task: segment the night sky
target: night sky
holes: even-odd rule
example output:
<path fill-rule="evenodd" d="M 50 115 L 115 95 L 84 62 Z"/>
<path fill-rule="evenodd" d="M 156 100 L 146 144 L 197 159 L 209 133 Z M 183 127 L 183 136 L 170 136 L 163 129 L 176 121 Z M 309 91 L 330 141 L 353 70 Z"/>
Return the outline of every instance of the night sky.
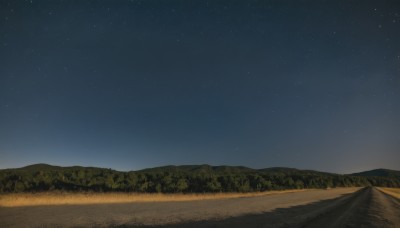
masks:
<path fill-rule="evenodd" d="M 164 165 L 201 164 L 220 165 L 240 165 L 256 168 L 280 166 L 343 173 L 379 168 L 400 169 L 400 1 L 332 1 L 277 1 L 190 1 L 150 0 L 116 1 L 58 0 L 38 1 L 0 0 L 0 168 L 19 167 L 36 163 L 46 163 L 65 166 L 75 165 L 105 167 L 120 170 L 133 170 Z"/>

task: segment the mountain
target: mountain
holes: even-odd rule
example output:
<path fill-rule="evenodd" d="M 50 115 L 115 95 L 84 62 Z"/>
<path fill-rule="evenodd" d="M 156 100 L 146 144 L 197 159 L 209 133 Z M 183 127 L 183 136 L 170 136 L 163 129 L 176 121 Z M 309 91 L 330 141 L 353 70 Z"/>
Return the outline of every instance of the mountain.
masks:
<path fill-rule="evenodd" d="M 372 170 L 356 173 L 351 174 L 351 175 L 356 176 L 373 177 L 385 177 L 396 178 L 400 178 L 400 171 L 385 169 L 376 169 Z"/>
<path fill-rule="evenodd" d="M 258 169 L 253 169 L 248 167 L 242 166 L 213 166 L 205 164 L 201 165 L 196 165 L 166 166 L 144 169 L 135 172 L 148 172 L 152 173 L 169 172 L 188 172 L 200 174 L 203 173 L 209 173 L 211 172 L 218 175 L 226 173 L 235 174 L 259 173 L 273 175 L 279 174 L 292 175 L 336 175 L 336 174 L 311 170 L 304 170 L 292 168 L 281 167 L 277 167 Z"/>
<path fill-rule="evenodd" d="M 270 168 L 258 169 L 259 172 L 267 173 L 268 174 L 272 174 L 283 173 L 286 175 L 300 175 L 298 174 L 305 175 L 329 175 L 327 176 L 334 175 L 338 175 L 336 174 L 330 173 L 317 171 L 311 170 L 304 170 L 292 168 L 280 167 L 272 167 Z"/>
<path fill-rule="evenodd" d="M 191 165 L 171 166 L 165 166 L 145 169 L 137 171 L 136 172 L 158 173 L 167 172 L 173 173 L 174 172 L 189 172 L 193 174 L 196 173 L 196 174 L 209 173 L 211 172 L 216 174 L 229 173 L 243 173 L 256 172 L 257 170 L 242 166 L 212 166 L 205 164 L 201 165 Z"/>
<path fill-rule="evenodd" d="M 55 166 L 47 164 L 41 163 L 37 164 L 35 164 L 26 166 L 21 168 L 9 169 L 7 170 L 18 170 L 31 171 L 35 172 L 36 171 L 55 170 L 58 170 L 66 167 Z"/>
<path fill-rule="evenodd" d="M 34 164 L 19 168 L 0 169 L 0 172 L 5 171 L 27 172 L 31 172 L 33 173 L 41 171 L 42 172 L 61 172 L 67 170 L 89 170 L 87 169 L 96 170 L 111 170 L 111 169 L 95 167 L 72 166 L 67 166 L 67 167 L 51 165 L 43 163 L 37 163 L 39 164 Z"/>
<path fill-rule="evenodd" d="M 310 170 L 305 170 L 293 168 L 281 167 L 275 167 L 259 169 L 254 169 L 243 166 L 213 166 L 206 164 L 200 165 L 178 165 L 180 166 L 173 165 L 150 168 L 134 171 L 128 171 L 135 173 L 188 173 L 197 174 L 212 173 L 218 175 L 226 173 L 234 174 L 259 173 L 274 175 L 276 174 L 295 175 L 326 175 L 330 176 L 339 174 Z M 111 169 L 94 167 L 71 166 L 67 167 L 56 166 L 43 163 L 39 163 L 19 168 L 6 169 L 0 170 L 1 171 L 30 171 L 28 172 L 47 171 L 74 170 L 78 169 L 107 170 L 116 171 Z M 346 175 L 349 176 L 380 177 L 400 178 L 400 171 L 385 169 L 375 169 L 372 170 L 349 174 Z"/>

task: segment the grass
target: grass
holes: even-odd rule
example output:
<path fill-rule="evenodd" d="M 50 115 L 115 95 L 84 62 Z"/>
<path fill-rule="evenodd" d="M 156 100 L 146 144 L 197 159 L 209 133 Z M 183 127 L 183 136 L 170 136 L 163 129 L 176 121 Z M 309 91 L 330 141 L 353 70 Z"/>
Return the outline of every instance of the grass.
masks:
<path fill-rule="evenodd" d="M 211 200 L 246 197 L 253 197 L 266 195 L 287 193 L 303 191 L 306 190 L 285 190 L 281 191 L 273 191 L 250 193 L 216 193 L 194 194 L 183 194 L 179 193 L 175 194 L 169 194 L 123 193 L 76 193 L 58 192 L 36 193 L 18 193 L 0 194 L 0 207 L 36 206 L 43 205 L 72 205 L 93 204 L 116 203 L 148 202 L 159 202 L 182 201 L 207 200 Z"/>
<path fill-rule="evenodd" d="M 400 199 L 400 188 L 378 188 L 385 193 L 394 197 Z"/>

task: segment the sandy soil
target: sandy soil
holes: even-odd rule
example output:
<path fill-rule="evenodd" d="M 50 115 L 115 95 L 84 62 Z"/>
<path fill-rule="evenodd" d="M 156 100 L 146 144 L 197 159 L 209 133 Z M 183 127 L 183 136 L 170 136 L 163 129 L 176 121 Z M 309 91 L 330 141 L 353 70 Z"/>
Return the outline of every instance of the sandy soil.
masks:
<path fill-rule="evenodd" d="M 300 192 L 242 198 L 211 200 L 176 202 L 146 202 L 107 204 L 84 205 L 65 205 L 10 207 L 0 207 L 0 227 L 61 227 L 126 226 L 150 226 L 219 227 L 268 227 L 300 223 L 310 218 L 318 215 L 353 197 L 352 193 L 360 189 L 354 188 L 342 188 L 327 190 L 312 190 Z M 305 210 L 294 207 L 300 205 L 307 205 Z M 379 195 L 384 194 L 374 190 L 369 190 Z M 357 196 L 362 193 L 355 192 Z"/>

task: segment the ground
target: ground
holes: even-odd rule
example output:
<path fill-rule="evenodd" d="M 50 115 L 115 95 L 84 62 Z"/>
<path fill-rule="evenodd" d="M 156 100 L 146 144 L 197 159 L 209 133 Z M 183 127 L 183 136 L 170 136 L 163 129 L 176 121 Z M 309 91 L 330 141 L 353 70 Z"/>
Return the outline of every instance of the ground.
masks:
<path fill-rule="evenodd" d="M 117 203 L 74 205 L 64 205 L 0 207 L 0 225 L 7 227 L 19 227 L 23 226 L 34 227 L 52 226 L 71 227 L 109 226 L 132 227 L 283 227 L 400 227 L 400 201 L 376 188 L 340 188 L 327 190 L 314 190 L 248 197 L 187 201 L 143 202 Z"/>

